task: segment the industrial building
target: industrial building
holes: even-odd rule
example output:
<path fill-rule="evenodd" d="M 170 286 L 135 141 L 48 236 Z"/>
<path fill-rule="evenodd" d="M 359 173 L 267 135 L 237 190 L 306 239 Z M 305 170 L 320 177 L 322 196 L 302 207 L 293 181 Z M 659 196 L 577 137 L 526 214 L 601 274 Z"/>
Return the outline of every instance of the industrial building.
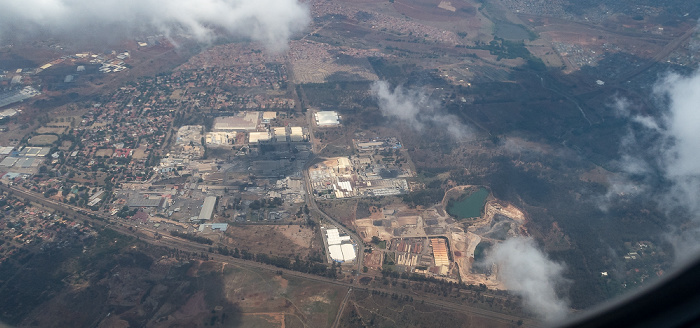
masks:
<path fill-rule="evenodd" d="M 354 245 L 352 243 L 350 236 L 340 236 L 338 228 L 326 229 L 326 239 L 328 247 L 330 257 L 333 261 L 340 262 L 344 262 L 353 261 L 356 257 L 356 253 Z"/>
<path fill-rule="evenodd" d="M 12 117 L 18 114 L 18 112 L 17 110 L 13 108 L 11 108 L 1 111 L 0 112 L 0 120 L 10 117 Z"/>
<path fill-rule="evenodd" d="M 271 136 L 269 132 L 250 132 L 249 135 L 249 143 L 253 144 L 261 142 L 270 141 L 272 137 Z"/>
<path fill-rule="evenodd" d="M 224 232 L 228 229 L 228 224 L 226 223 L 213 223 L 209 224 L 201 224 L 199 227 L 199 232 L 203 232 L 211 230 L 212 231 L 220 231 Z"/>
<path fill-rule="evenodd" d="M 6 157 L 6 158 L 1 161 L 3 162 L 0 162 L 0 166 L 10 167 L 14 166 L 18 159 L 17 157 Z"/>
<path fill-rule="evenodd" d="M 316 124 L 321 127 L 332 126 L 336 126 L 340 124 L 340 118 L 337 112 L 333 111 L 320 111 L 315 113 Z"/>
<path fill-rule="evenodd" d="M 162 205 L 164 199 L 160 197 L 156 197 L 158 198 L 129 198 L 127 202 L 127 206 L 130 207 L 158 207 Z"/>
<path fill-rule="evenodd" d="M 275 140 L 278 142 L 286 142 L 287 140 L 287 135 L 288 135 L 286 127 L 273 127 L 272 130 L 274 133 Z"/>
<path fill-rule="evenodd" d="M 265 111 L 267 112 L 263 112 L 262 117 L 262 123 L 267 124 L 268 124 L 277 117 L 277 112 L 269 111 Z"/>
<path fill-rule="evenodd" d="M 438 273 L 441 275 L 446 275 L 448 271 L 449 267 L 449 260 L 446 242 L 445 239 L 439 238 L 431 238 L 430 243 L 433 253 L 435 265 L 438 269 Z"/>
<path fill-rule="evenodd" d="M 299 142 L 304 141 L 305 137 L 304 139 L 303 128 L 301 127 L 291 127 L 291 132 L 290 137 L 291 141 L 295 142 Z"/>
<path fill-rule="evenodd" d="M 217 198 L 216 196 L 207 196 L 205 199 L 198 217 L 197 218 L 198 220 L 203 221 L 210 220 L 212 217 L 214 209 L 216 204 Z"/>
<path fill-rule="evenodd" d="M 50 147 L 25 147 L 19 152 L 19 156 L 30 157 L 44 157 L 48 155 L 50 151 Z"/>
<path fill-rule="evenodd" d="M 2 107 L 31 98 L 40 94 L 40 92 L 30 86 L 28 86 L 20 90 L 16 90 L 0 93 L 0 107 Z"/>
<path fill-rule="evenodd" d="M 0 147 L 0 155 L 9 155 L 14 149 L 15 148 L 11 146 L 7 146 L 5 147 Z"/>
<path fill-rule="evenodd" d="M 229 145 L 235 143 L 237 132 L 210 132 L 206 134 L 205 141 L 206 144 L 212 146 L 216 146 Z"/>

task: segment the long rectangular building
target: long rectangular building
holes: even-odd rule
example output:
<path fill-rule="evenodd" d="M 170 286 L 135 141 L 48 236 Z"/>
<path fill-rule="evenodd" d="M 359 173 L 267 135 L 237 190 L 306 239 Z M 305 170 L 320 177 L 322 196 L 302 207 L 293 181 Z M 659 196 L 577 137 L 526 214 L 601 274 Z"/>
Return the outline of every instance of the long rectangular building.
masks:
<path fill-rule="evenodd" d="M 207 196 L 205 199 L 198 217 L 198 220 L 202 221 L 206 220 L 210 220 L 212 217 L 217 198 L 216 196 Z"/>
<path fill-rule="evenodd" d="M 430 242 L 433 252 L 435 262 L 435 266 L 439 267 L 442 266 L 449 266 L 449 258 L 447 252 L 447 246 L 445 240 L 441 238 L 430 238 Z"/>

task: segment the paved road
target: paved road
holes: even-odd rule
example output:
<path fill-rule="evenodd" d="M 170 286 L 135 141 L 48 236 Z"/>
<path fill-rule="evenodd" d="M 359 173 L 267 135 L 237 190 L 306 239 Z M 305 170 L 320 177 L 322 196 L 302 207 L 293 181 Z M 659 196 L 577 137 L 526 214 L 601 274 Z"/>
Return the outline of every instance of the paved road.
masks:
<path fill-rule="evenodd" d="M 303 173 L 306 186 L 306 203 L 310 210 L 317 211 L 323 218 L 331 223 L 341 231 L 351 237 L 353 241 L 357 246 L 357 250 L 356 267 L 357 273 L 361 272 L 364 255 L 364 250 L 365 248 L 364 243 L 358 235 L 345 227 L 333 218 L 324 212 L 318 207 L 314 197 L 309 175 L 308 171 L 308 167 L 305 167 Z M 311 163 L 313 159 L 310 159 L 308 163 Z"/>

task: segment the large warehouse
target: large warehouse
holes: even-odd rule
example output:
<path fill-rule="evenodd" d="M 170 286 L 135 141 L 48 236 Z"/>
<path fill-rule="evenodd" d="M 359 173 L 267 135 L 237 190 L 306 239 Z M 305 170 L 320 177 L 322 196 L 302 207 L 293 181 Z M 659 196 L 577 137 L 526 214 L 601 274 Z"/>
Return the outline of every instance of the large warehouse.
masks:
<path fill-rule="evenodd" d="M 209 220 L 212 218 L 213 213 L 217 198 L 216 196 L 207 196 L 202 206 L 202 208 L 198 217 L 198 220 L 202 221 Z"/>
<path fill-rule="evenodd" d="M 340 124 L 339 117 L 338 113 L 334 111 L 320 111 L 315 113 L 315 117 L 317 125 L 321 127 L 330 126 L 336 126 Z"/>
<path fill-rule="evenodd" d="M 326 230 L 326 237 L 328 245 L 329 254 L 332 260 L 338 262 L 342 262 L 353 261 L 356 257 L 355 247 L 351 242 L 351 238 L 348 236 L 340 236 L 338 228 L 336 228 Z"/>

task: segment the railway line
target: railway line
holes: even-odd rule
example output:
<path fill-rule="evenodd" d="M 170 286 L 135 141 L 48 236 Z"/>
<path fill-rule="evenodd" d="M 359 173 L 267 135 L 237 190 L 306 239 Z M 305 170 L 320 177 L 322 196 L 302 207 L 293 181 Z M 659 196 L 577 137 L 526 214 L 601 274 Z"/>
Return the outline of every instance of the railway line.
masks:
<path fill-rule="evenodd" d="M 522 319 L 524 327 L 535 327 L 540 323 L 536 320 L 520 317 L 449 301 L 431 298 L 389 289 L 363 287 L 356 285 L 354 280 L 350 282 L 340 281 L 320 276 L 281 268 L 257 262 L 209 252 L 209 245 L 204 245 L 168 235 L 161 235 L 160 240 L 139 232 L 143 227 L 133 231 L 128 229 L 128 225 L 110 218 L 103 214 L 45 198 L 40 194 L 17 187 L 0 184 L 0 189 L 11 193 L 18 197 L 64 213 L 77 219 L 81 219 L 99 227 L 109 228 L 125 235 L 137 237 L 143 242 L 156 246 L 167 247 L 187 252 L 206 253 L 210 260 L 250 268 L 257 269 L 316 282 L 345 287 L 352 290 L 375 291 L 402 296 L 410 296 L 416 301 L 447 310 L 460 312 L 465 314 L 478 316 L 505 323 L 512 323 Z M 351 292 L 347 292 L 346 299 L 350 297 Z M 340 313 L 335 323 L 339 323 Z M 345 307 L 341 305 L 341 310 Z"/>

